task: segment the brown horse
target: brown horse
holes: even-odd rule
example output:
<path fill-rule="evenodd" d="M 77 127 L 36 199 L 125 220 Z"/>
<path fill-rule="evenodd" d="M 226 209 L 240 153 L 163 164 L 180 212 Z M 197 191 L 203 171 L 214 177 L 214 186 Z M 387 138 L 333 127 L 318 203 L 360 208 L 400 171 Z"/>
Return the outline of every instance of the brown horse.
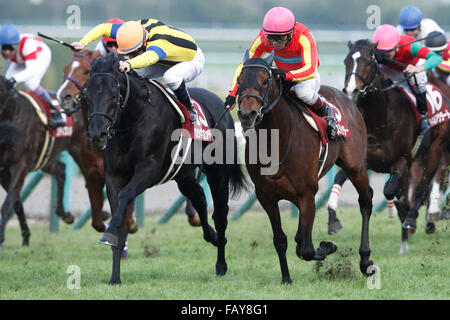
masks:
<path fill-rule="evenodd" d="M 390 173 L 391 177 L 384 187 L 384 193 L 387 199 L 398 198 L 395 203 L 402 226 L 402 245 L 400 253 L 408 251 L 408 228 L 414 232 L 419 209 L 425 199 L 430 182 L 438 167 L 445 146 L 450 136 L 450 130 L 449 121 L 431 129 L 431 143 L 427 152 L 423 154 L 424 159 L 422 168 L 423 172 L 421 180 L 413 193 L 411 201 L 414 206 L 409 206 L 408 195 L 410 179 L 409 171 L 413 162 L 412 150 L 417 136 L 418 123 L 409 105 L 409 101 L 400 90 L 381 74 L 374 56 L 375 45 L 367 40 L 359 40 L 354 44 L 350 42 L 348 44 L 350 51 L 344 60 L 346 69 L 345 89 L 360 109 L 366 123 L 368 134 L 368 168 L 376 172 Z"/>
<path fill-rule="evenodd" d="M 80 120 L 83 122 L 83 127 L 85 131 L 84 142 L 88 142 L 87 131 L 88 133 L 88 106 L 85 99 L 81 98 L 90 77 L 90 70 L 92 62 L 100 56 L 100 52 L 92 50 L 85 49 L 75 53 L 74 54 L 71 62 L 64 67 L 64 81 L 56 94 L 63 108 L 69 113 L 73 113 L 81 109 L 82 116 Z M 95 182 L 92 186 L 92 194 L 95 195 L 91 200 L 92 206 L 92 225 L 98 232 L 105 232 L 105 226 L 102 218 L 101 209 L 103 206 L 103 188 L 105 184 L 105 175 L 103 163 L 103 157 L 101 152 L 90 149 L 89 153 L 84 155 L 92 164 L 89 175 L 90 179 Z M 200 226 L 200 218 L 188 200 L 186 211 L 190 225 L 195 226 Z M 129 220 L 127 230 L 130 226 L 137 227 L 135 224 L 131 214 L 132 210 L 130 205 L 127 209 L 128 212 L 127 216 Z"/>
<path fill-rule="evenodd" d="M 84 123 L 81 119 L 81 114 L 75 114 L 73 118 L 73 135 L 69 138 L 56 138 L 47 158 L 41 151 L 47 143 L 46 134 L 48 128 L 43 125 L 32 104 L 28 99 L 14 89 L 7 90 L 2 76 L 0 82 L 0 99 L 3 103 L 1 109 L 1 119 L 4 120 L 1 124 L 2 137 L 0 142 L 1 146 L 2 184 L 7 192 L 7 196 L 2 207 L 2 222 L 0 226 L 0 245 L 4 240 L 4 232 L 8 218 L 15 208 L 19 216 L 19 221 L 24 222 L 24 228 L 26 223 L 20 198 L 20 193 L 27 173 L 33 170 L 41 169 L 57 177 L 58 191 L 58 205 L 55 213 L 67 223 L 73 223 L 74 219 L 70 214 L 65 212 L 62 201 L 62 196 L 64 188 L 65 172 L 65 165 L 56 158 L 62 150 L 67 150 L 78 165 L 86 180 L 86 184 L 92 204 L 103 201 L 102 184 L 99 188 L 95 175 L 95 164 L 92 150 L 86 137 Z M 24 244 L 28 243 L 29 232 L 23 236 Z M 101 207 L 98 208 L 100 220 L 102 215 Z M 41 162 L 45 157 L 49 160 Z"/>
<path fill-rule="evenodd" d="M 338 248 L 331 242 L 321 241 L 319 249 L 314 250 L 312 239 L 312 231 L 315 214 L 315 204 L 314 197 L 318 190 L 318 182 L 335 163 L 342 167 L 348 174 L 359 195 L 359 201 L 362 217 L 362 228 L 360 248 L 360 270 L 365 275 L 373 274 L 373 263 L 369 258 L 371 252 L 369 242 L 369 222 L 372 210 L 372 198 L 373 192 L 369 185 L 366 160 L 367 138 L 365 125 L 361 114 L 348 97 L 341 92 L 329 86 L 322 86 L 319 94 L 338 107 L 353 136 L 328 143 L 328 155 L 320 175 L 318 161 L 321 142 L 319 136 L 303 117 L 298 106 L 293 104 L 286 94 L 282 94 L 280 85 L 272 75 L 271 67 L 273 60 L 273 53 L 265 59 L 258 58 L 245 59 L 242 71 L 238 78 L 239 88 L 239 108 L 238 115 L 243 127 L 247 129 L 246 135 L 255 134 L 259 141 L 265 137 L 267 130 L 279 130 L 279 141 L 269 141 L 270 148 L 274 142 L 278 144 L 274 151 L 279 153 L 281 161 L 273 167 L 277 171 L 266 175 L 262 170 L 268 166 L 260 160 L 262 150 L 260 141 L 258 146 L 246 142 L 246 161 L 249 174 L 255 185 L 256 196 L 269 217 L 273 232 L 273 242 L 279 258 L 283 283 L 291 283 L 286 257 L 287 239 L 282 229 L 278 201 L 284 199 L 291 201 L 299 208 L 300 214 L 297 233 L 295 237 L 297 256 L 307 261 L 314 260 L 322 260 Z M 248 161 L 256 156 L 255 162 Z M 256 151 L 258 155 L 254 154 L 250 150 Z"/>

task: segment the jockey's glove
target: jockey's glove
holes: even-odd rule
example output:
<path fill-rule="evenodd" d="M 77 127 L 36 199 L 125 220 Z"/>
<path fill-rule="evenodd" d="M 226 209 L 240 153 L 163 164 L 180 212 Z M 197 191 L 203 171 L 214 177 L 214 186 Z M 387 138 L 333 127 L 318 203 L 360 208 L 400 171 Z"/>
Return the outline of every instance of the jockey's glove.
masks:
<path fill-rule="evenodd" d="M 273 69 L 272 72 L 273 75 L 279 78 L 283 81 L 286 81 L 286 73 L 287 71 L 280 69 Z"/>
<path fill-rule="evenodd" d="M 6 87 L 8 91 L 12 89 L 13 89 L 17 82 L 16 81 L 14 78 L 9 78 L 11 79 L 6 79 L 5 82 Z"/>
<path fill-rule="evenodd" d="M 226 99 L 224 103 L 225 108 L 229 107 L 227 108 L 229 109 L 233 109 L 233 106 L 236 102 L 236 97 L 229 95 L 226 98 Z"/>

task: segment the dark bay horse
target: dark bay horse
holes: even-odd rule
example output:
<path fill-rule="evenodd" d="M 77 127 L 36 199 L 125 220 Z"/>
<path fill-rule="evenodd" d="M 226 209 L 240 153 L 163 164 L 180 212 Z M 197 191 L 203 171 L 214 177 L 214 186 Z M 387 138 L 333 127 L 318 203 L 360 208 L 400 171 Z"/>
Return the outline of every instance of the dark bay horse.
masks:
<path fill-rule="evenodd" d="M 285 199 L 295 204 L 300 212 L 297 232 L 295 237 L 297 256 L 307 261 L 314 260 L 321 260 L 338 249 L 332 242 L 322 241 L 319 248 L 315 251 L 312 240 L 312 232 L 315 215 L 315 196 L 318 190 L 318 182 L 335 163 L 342 167 L 348 174 L 359 195 L 359 201 L 362 217 L 362 227 L 360 249 L 360 270 L 365 275 L 373 274 L 372 262 L 369 258 L 371 252 L 369 242 L 369 222 L 372 210 L 372 190 L 369 185 L 366 165 L 366 146 L 367 142 L 366 129 L 362 116 L 350 99 L 340 91 L 328 86 L 321 86 L 320 94 L 333 104 L 338 107 L 353 136 L 328 143 L 328 154 L 323 169 L 319 175 L 319 163 L 320 137 L 303 117 L 298 106 L 291 103 L 289 98 L 280 91 L 281 86 L 272 75 L 271 67 L 273 60 L 273 53 L 266 58 L 245 59 L 242 71 L 238 78 L 239 88 L 239 109 L 238 114 L 243 127 L 248 129 L 247 134 L 254 133 L 258 137 L 259 146 L 253 145 L 248 140 L 246 144 L 246 161 L 249 174 L 255 185 L 256 196 L 269 217 L 273 232 L 273 242 L 279 258 L 283 283 L 291 283 L 286 257 L 287 238 L 282 229 L 278 201 Z M 280 162 L 274 166 L 276 173 L 265 174 L 260 170 L 267 167 L 260 159 L 261 144 L 259 140 L 265 138 L 267 130 L 279 130 L 279 141 L 269 141 L 268 144 L 279 143 L 274 151 L 279 153 Z M 250 160 L 253 147 L 258 156 L 254 164 Z"/>
<path fill-rule="evenodd" d="M 91 63 L 100 56 L 100 52 L 94 50 L 84 49 L 73 54 L 72 61 L 64 67 L 64 81 L 57 93 L 57 97 L 66 112 L 71 113 L 80 111 L 82 114 L 81 121 L 83 121 L 87 140 L 88 120 L 88 107 L 85 99 L 83 99 L 83 93 L 90 77 Z M 103 155 L 99 152 L 93 150 L 84 156 L 92 165 L 89 171 L 89 178 L 92 182 L 89 187 L 91 188 L 90 197 L 92 205 L 92 225 L 94 229 L 100 232 L 105 232 L 104 217 L 101 210 L 103 206 L 103 198 L 100 198 L 105 182 L 105 174 L 103 164 Z M 189 204 L 186 211 L 189 223 L 193 226 L 200 226 L 199 218 L 195 210 L 188 210 Z M 130 205 L 130 213 L 126 215 L 128 218 L 127 229 L 133 233 L 137 231 L 137 226 L 132 218 L 131 214 L 132 210 Z"/>
<path fill-rule="evenodd" d="M 29 232 L 20 198 L 20 192 L 23 186 L 26 175 L 33 170 L 41 155 L 41 150 L 45 142 L 45 134 L 48 129 L 42 124 L 30 101 L 14 89 L 7 90 L 4 78 L 0 76 L 0 101 L 2 101 L 0 117 L 3 121 L 0 129 L 2 133 L 0 144 L 1 155 L 0 159 L 2 168 L 1 173 L 2 185 L 8 193 L 1 209 L 2 221 L 0 228 L 0 245 L 4 240 L 4 233 L 8 217 L 15 209 L 18 214 L 20 223 L 23 227 L 22 232 L 24 244 L 28 244 Z M 73 135 L 69 138 L 56 138 L 51 152 L 46 163 L 41 169 L 45 172 L 49 173 L 56 177 L 58 189 L 58 204 L 55 213 L 62 218 L 65 223 L 73 223 L 74 219 L 72 215 L 64 210 L 62 199 L 65 177 L 65 164 L 55 159 L 62 150 L 67 150 L 79 166 L 83 174 L 87 178 L 87 174 L 92 167 L 89 159 L 82 158 L 84 154 L 88 154 L 93 152 L 86 138 L 86 131 L 81 120 L 81 115 L 75 115 L 73 119 Z M 86 179 L 89 192 L 90 180 Z M 102 192 L 100 196 L 103 200 Z"/>
<path fill-rule="evenodd" d="M 396 197 L 395 205 L 402 224 L 402 247 L 400 252 L 406 252 L 408 248 L 408 227 L 414 232 L 419 208 L 424 202 L 430 182 L 438 167 L 444 149 L 450 136 L 450 127 L 448 121 L 431 129 L 431 143 L 427 152 L 423 154 L 422 179 L 414 191 L 411 199 L 412 207 L 408 199 L 408 192 L 410 184 L 410 169 L 413 162 L 411 151 L 416 140 L 418 124 L 414 114 L 411 109 L 409 101 L 397 87 L 393 86 L 391 81 L 383 77 L 374 56 L 375 45 L 367 40 L 359 40 L 354 44 L 349 41 L 348 45 L 350 50 L 344 61 L 346 70 L 345 89 L 357 105 L 363 116 L 367 127 L 368 137 L 368 168 L 376 172 L 391 173 L 390 179 L 386 184 L 383 191 L 386 198 L 390 200 Z M 352 82 L 351 89 L 348 83 Z"/>
<path fill-rule="evenodd" d="M 104 159 L 108 199 L 112 210 L 111 224 L 98 242 L 112 246 L 113 256 L 112 275 L 109 284 L 120 284 L 120 255 L 124 247 L 125 236 L 123 220 L 126 206 L 145 190 L 159 183 L 171 167 L 172 155 L 176 142 L 171 139 L 172 133 L 181 127 L 179 117 L 165 95 L 153 84 L 141 78 L 134 73 L 121 73 L 118 69 L 119 59 L 111 54 L 103 58 L 98 58 L 92 66 L 91 77 L 87 85 L 86 96 L 89 108 L 89 137 L 92 147 L 97 150 L 102 150 Z M 235 194 L 246 186 L 245 177 L 237 160 L 236 138 L 233 134 L 234 154 L 232 163 L 215 162 L 211 163 L 191 162 L 183 165 L 174 178 L 182 194 L 191 199 L 193 205 L 200 217 L 204 239 L 218 247 L 216 267 L 216 275 L 224 275 L 227 269 L 225 253 L 227 218 L 229 193 Z M 225 130 L 234 130 L 233 120 L 228 113 L 224 114 L 223 103 L 215 94 L 202 89 L 189 89 L 191 96 L 203 106 L 208 123 L 212 127 L 218 121 L 216 133 L 225 135 Z M 206 200 L 203 189 L 195 177 L 195 169 L 201 166 L 210 187 L 214 203 L 213 218 L 217 232 L 208 224 Z M 193 158 L 202 158 L 201 154 L 212 142 L 200 142 L 200 151 L 195 146 L 190 148 Z M 227 149 L 225 145 L 219 145 L 216 150 L 222 150 L 224 155 Z"/>

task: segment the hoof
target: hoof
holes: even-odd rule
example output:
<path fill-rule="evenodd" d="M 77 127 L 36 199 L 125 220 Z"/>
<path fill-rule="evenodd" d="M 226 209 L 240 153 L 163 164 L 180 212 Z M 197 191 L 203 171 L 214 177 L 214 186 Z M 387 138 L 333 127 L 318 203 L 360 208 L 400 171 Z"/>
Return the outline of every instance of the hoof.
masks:
<path fill-rule="evenodd" d="M 337 220 L 333 222 L 328 224 L 328 234 L 335 234 L 342 229 L 342 226 L 339 220 Z"/>
<path fill-rule="evenodd" d="M 428 222 L 426 225 L 425 230 L 426 234 L 432 234 L 436 232 L 436 227 L 434 223 L 435 222 Z"/>
<path fill-rule="evenodd" d="M 217 247 L 218 245 L 218 241 L 217 234 L 210 226 L 209 228 L 209 232 L 204 234 L 204 240 L 211 243 L 212 244 Z"/>
<path fill-rule="evenodd" d="M 403 223 L 402 226 L 402 228 L 407 229 L 411 229 L 415 230 L 417 227 L 417 223 L 415 218 L 413 218 L 407 217 Z"/>
<path fill-rule="evenodd" d="M 201 222 L 198 214 L 196 212 L 193 216 L 189 215 L 188 216 L 188 221 L 190 225 L 194 227 L 198 227 L 201 226 Z"/>
<path fill-rule="evenodd" d="M 109 212 L 101 210 L 103 211 L 101 213 L 102 221 L 105 221 L 111 218 L 111 214 Z"/>
<path fill-rule="evenodd" d="M 283 277 L 282 280 L 282 284 L 288 285 L 292 284 L 292 281 L 290 277 Z"/>
<path fill-rule="evenodd" d="M 68 212 L 63 216 L 62 220 L 67 224 L 71 224 L 73 223 L 75 219 L 74 218 L 71 214 L 72 213 Z"/>
<path fill-rule="evenodd" d="M 225 274 L 227 270 L 227 265 L 225 264 L 216 264 L 216 274 L 217 276 L 221 276 L 225 275 Z"/>
<path fill-rule="evenodd" d="M 368 260 L 367 262 L 361 262 L 360 265 L 360 270 L 363 275 L 368 277 L 374 275 L 376 271 L 376 268 L 372 267 L 374 264 L 372 260 Z"/>
<path fill-rule="evenodd" d="M 409 248 L 408 241 L 402 241 L 401 248 L 400 246 L 399 254 L 405 254 L 409 252 Z"/>
<path fill-rule="evenodd" d="M 109 281 L 109 285 L 121 285 L 121 280 L 119 279 L 112 279 Z"/>
<path fill-rule="evenodd" d="M 117 246 L 118 244 L 118 237 L 114 235 L 111 233 L 105 232 L 102 236 L 98 241 L 99 243 L 111 246 Z"/>
<path fill-rule="evenodd" d="M 326 241 L 322 241 L 320 244 L 319 248 L 315 251 L 315 255 L 313 259 L 314 260 L 323 260 L 327 257 L 326 256 L 336 252 L 337 248 L 337 247 L 334 243 Z"/>

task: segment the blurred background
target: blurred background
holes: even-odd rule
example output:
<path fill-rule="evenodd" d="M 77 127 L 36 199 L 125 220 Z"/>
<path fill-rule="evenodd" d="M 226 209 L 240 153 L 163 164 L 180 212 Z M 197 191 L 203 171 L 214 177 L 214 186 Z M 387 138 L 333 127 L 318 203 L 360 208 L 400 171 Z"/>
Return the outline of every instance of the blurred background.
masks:
<path fill-rule="evenodd" d="M 450 39 L 450 0 L 407 1 L 403 0 L 374 0 L 370 1 L 352 0 L 249 0 L 241 1 L 207 0 L 96 0 L 1 0 L 0 5 L 0 27 L 7 23 L 15 23 L 21 32 L 36 34 L 40 32 L 68 42 L 77 41 L 94 26 L 115 17 L 130 20 L 152 18 L 161 20 L 165 23 L 182 29 L 192 35 L 204 52 L 206 59 L 205 69 L 199 77 L 188 85 L 203 87 L 216 93 L 223 100 L 228 93 L 235 71 L 245 52 L 262 27 L 263 18 L 267 10 L 275 6 L 283 6 L 292 10 L 298 21 L 306 25 L 312 32 L 318 44 L 320 63 L 319 71 L 321 75 L 322 84 L 331 85 L 341 89 L 344 82 L 344 66 L 343 61 L 348 51 L 347 42 L 365 38 L 372 38 L 373 31 L 378 25 L 387 23 L 397 25 L 399 12 L 406 5 L 416 5 L 422 10 L 424 17 L 434 19 L 446 32 Z M 43 81 L 43 85 L 50 90 L 56 91 L 63 81 L 63 67 L 71 61 L 73 54 L 71 50 L 52 41 L 44 40 L 52 50 L 52 63 Z M 171 182 L 147 191 L 146 210 L 159 211 L 165 210 L 178 195 L 177 187 Z M 50 178 L 45 178 L 41 192 L 35 193 L 25 205 L 25 210 L 35 212 L 48 216 L 47 208 L 50 197 Z M 89 203 L 82 179 L 77 179 L 72 190 L 72 212 L 80 214 Z M 341 201 L 341 205 L 357 205 L 357 195 L 350 183 L 344 185 L 346 198 Z M 385 179 L 385 175 L 376 175 L 375 204 L 383 200 L 381 189 Z M 7 66 L 4 59 L 0 59 L 0 73 L 5 74 Z M 243 202 L 241 197 L 240 202 L 231 202 L 230 208 L 235 208 Z M 318 196 L 324 191 L 322 184 L 330 183 L 323 179 Z M 231 112 L 237 122 L 236 108 Z M 5 193 L 0 189 L 0 199 L 4 199 Z M 98 42 L 94 42 L 88 47 L 93 49 Z M 109 207 L 105 201 L 105 208 Z"/>
<path fill-rule="evenodd" d="M 222 98 L 226 96 L 237 66 L 261 27 L 263 18 L 268 9 L 275 6 L 285 6 L 292 10 L 297 20 L 309 27 L 318 43 L 321 64 L 319 70 L 322 82 L 342 89 L 344 74 L 343 60 L 347 52 L 347 41 L 371 37 L 377 21 L 373 10 L 379 10 L 378 24 L 387 23 L 397 25 L 399 12 L 405 5 L 417 5 L 423 12 L 425 17 L 434 19 L 444 30 L 449 31 L 450 0 L 432 0 L 422 1 L 386 0 L 372 1 L 350 0 L 287 0 L 283 1 L 263 0 L 229 1 L 207 0 L 135 0 L 131 1 L 115 0 L 16 0 L 0 2 L 0 24 L 13 23 L 19 26 L 19 31 L 37 34 L 38 31 L 70 42 L 78 40 L 92 27 L 113 17 L 117 17 L 127 20 L 154 18 L 184 30 L 192 35 L 202 49 L 206 57 L 205 69 L 201 76 L 188 85 L 203 87 L 213 91 Z M 52 64 L 45 77 L 43 83 L 49 90 L 56 90 L 63 80 L 63 66 L 71 61 L 72 52 L 67 48 L 46 40 L 53 53 Z M 6 71 L 5 60 L 1 59 L 0 71 L 3 75 Z M 88 46 L 93 49 L 96 42 Z"/>

